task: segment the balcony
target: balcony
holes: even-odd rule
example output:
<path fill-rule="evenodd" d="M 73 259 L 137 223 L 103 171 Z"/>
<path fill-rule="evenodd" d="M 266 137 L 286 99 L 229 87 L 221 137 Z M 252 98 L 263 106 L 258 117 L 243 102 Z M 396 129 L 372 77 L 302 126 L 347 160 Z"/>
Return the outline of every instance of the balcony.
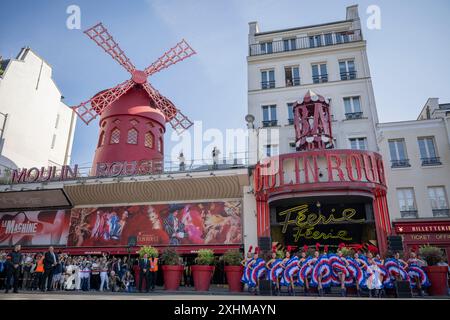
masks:
<path fill-rule="evenodd" d="M 294 123 L 294 119 L 290 118 L 292 119 L 288 119 L 288 123 L 289 125 L 293 125 Z"/>
<path fill-rule="evenodd" d="M 341 80 L 352 80 L 356 79 L 356 71 L 350 71 L 348 72 L 341 72 L 340 75 Z"/>
<path fill-rule="evenodd" d="M 363 113 L 364 112 L 354 112 L 352 113 L 345 113 L 346 118 L 347 120 L 362 119 Z"/>
<path fill-rule="evenodd" d="M 262 121 L 263 127 L 270 127 L 277 126 L 277 120 L 270 120 L 266 121 Z"/>
<path fill-rule="evenodd" d="M 324 75 L 320 75 L 316 76 L 318 75 L 312 77 L 313 81 L 313 83 L 324 83 L 328 82 L 328 74 L 322 74 Z"/>
<path fill-rule="evenodd" d="M 292 45 L 286 47 L 284 39 L 270 42 L 271 46 L 267 46 L 267 42 L 263 43 L 251 44 L 249 47 L 249 55 L 254 56 L 277 53 L 284 52 L 288 52 L 313 48 L 330 46 L 360 41 L 362 40 L 361 30 L 357 29 L 358 30 L 351 30 L 345 33 L 327 34 L 333 36 L 319 35 L 313 37 L 317 40 L 312 42 L 310 36 L 296 38 Z"/>
<path fill-rule="evenodd" d="M 422 166 L 430 166 L 441 165 L 440 158 L 438 157 L 430 157 L 426 158 L 421 158 L 422 164 Z"/>
<path fill-rule="evenodd" d="M 411 166 L 409 160 L 410 159 L 403 159 L 399 160 L 391 160 L 391 168 L 396 168 L 409 167 Z"/>
<path fill-rule="evenodd" d="M 442 209 L 432 209 L 433 217 L 450 217 L 450 210 L 449 208 L 446 208 Z"/>
<path fill-rule="evenodd" d="M 417 218 L 418 216 L 418 212 L 417 210 L 413 210 L 409 209 L 410 210 L 402 210 L 400 211 L 401 215 L 402 218 L 411 219 Z"/>
<path fill-rule="evenodd" d="M 261 82 L 261 87 L 262 89 L 266 89 L 275 88 L 275 82 L 274 80 L 272 81 L 265 81 Z"/>

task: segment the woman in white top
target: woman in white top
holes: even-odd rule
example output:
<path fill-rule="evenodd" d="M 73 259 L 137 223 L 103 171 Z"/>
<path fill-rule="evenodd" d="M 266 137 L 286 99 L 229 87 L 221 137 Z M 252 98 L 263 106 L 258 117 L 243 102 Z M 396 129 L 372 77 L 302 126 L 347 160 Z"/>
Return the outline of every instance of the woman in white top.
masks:
<path fill-rule="evenodd" d="M 379 267 L 373 259 L 369 259 L 369 265 L 366 270 L 368 277 L 367 281 L 366 283 L 369 290 L 369 296 L 372 297 L 374 292 L 376 297 L 377 296 L 378 296 L 380 291 L 382 288 L 382 282 L 383 276 Z"/>

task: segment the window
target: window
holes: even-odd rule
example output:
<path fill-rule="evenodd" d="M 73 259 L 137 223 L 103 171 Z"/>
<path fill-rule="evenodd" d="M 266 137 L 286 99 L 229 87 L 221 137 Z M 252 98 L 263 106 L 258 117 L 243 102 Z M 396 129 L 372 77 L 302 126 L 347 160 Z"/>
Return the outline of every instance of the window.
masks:
<path fill-rule="evenodd" d="M 404 139 L 394 139 L 388 141 L 390 153 L 391 158 L 392 168 L 399 167 L 410 167 L 409 160 L 408 158 L 407 160 L 406 148 Z"/>
<path fill-rule="evenodd" d="M 422 138 L 418 138 L 418 141 L 420 153 L 421 156 L 422 166 L 433 165 L 440 165 L 441 163 L 437 154 L 435 144 L 434 137 L 420 137 Z"/>
<path fill-rule="evenodd" d="M 318 83 L 327 82 L 328 80 L 327 68 L 326 64 L 313 64 L 312 67 L 312 73 L 313 81 L 314 83 Z"/>
<path fill-rule="evenodd" d="M 397 189 L 397 197 L 399 202 L 399 206 L 402 218 L 413 218 L 417 217 L 417 212 L 415 200 L 414 192 L 413 188 L 401 188 Z"/>
<path fill-rule="evenodd" d="M 322 45 L 322 36 L 320 35 L 313 35 L 315 36 L 310 36 L 309 39 L 310 47 L 318 47 Z"/>
<path fill-rule="evenodd" d="M 99 137 L 98 146 L 99 147 L 103 146 L 104 145 L 105 135 L 105 131 L 102 131 Z"/>
<path fill-rule="evenodd" d="M 300 85 L 300 80 L 299 67 L 297 66 L 292 66 L 290 67 L 285 67 L 285 76 L 286 86 L 296 86 Z"/>
<path fill-rule="evenodd" d="M 336 34 L 336 43 L 344 43 L 349 42 L 349 34 L 348 36 L 347 32 L 341 32 Z"/>
<path fill-rule="evenodd" d="M 277 105 L 264 105 L 266 106 L 262 106 L 263 116 L 263 127 L 275 126 L 277 125 L 276 106 Z"/>
<path fill-rule="evenodd" d="M 161 136 L 158 140 L 158 144 L 157 148 L 158 152 L 162 153 L 163 144 Z"/>
<path fill-rule="evenodd" d="M 137 144 L 138 142 L 138 132 L 135 128 L 131 128 L 133 129 L 128 130 L 127 141 L 128 144 Z"/>
<path fill-rule="evenodd" d="M 275 88 L 275 81 L 274 70 L 264 70 L 266 71 L 261 71 L 261 87 L 262 89 Z"/>
<path fill-rule="evenodd" d="M 288 113 L 288 124 L 290 125 L 294 124 L 294 114 L 293 107 L 294 103 L 287 103 Z"/>
<path fill-rule="evenodd" d="M 450 215 L 447 199 L 445 189 L 443 186 L 439 186 L 435 187 L 428 187 L 428 194 L 429 196 L 434 217 L 446 216 Z"/>
<path fill-rule="evenodd" d="M 296 50 L 296 38 L 291 38 L 293 39 L 284 39 L 283 42 L 284 47 L 284 51 L 287 51 Z"/>
<path fill-rule="evenodd" d="M 367 150 L 367 138 L 363 137 L 364 138 L 350 138 L 349 140 L 351 149 L 356 150 Z"/>
<path fill-rule="evenodd" d="M 325 41 L 325 45 L 332 45 L 333 43 L 333 38 L 332 33 L 328 33 L 324 35 Z"/>
<path fill-rule="evenodd" d="M 343 99 L 344 101 L 345 115 L 347 120 L 354 119 L 361 119 L 362 117 L 361 105 L 360 101 L 360 97 L 356 96 L 358 97 L 347 97 Z"/>
<path fill-rule="evenodd" d="M 120 130 L 118 128 L 114 128 L 111 133 L 110 142 L 110 144 L 118 144 L 120 140 Z"/>
<path fill-rule="evenodd" d="M 261 53 L 264 54 L 268 54 L 273 52 L 273 47 L 272 42 L 264 42 L 260 44 Z"/>
<path fill-rule="evenodd" d="M 265 153 L 267 157 L 277 156 L 279 154 L 278 149 L 278 145 L 266 145 L 265 148 Z"/>
<path fill-rule="evenodd" d="M 56 134 L 53 134 L 51 145 L 51 149 L 54 149 L 56 140 Z"/>
<path fill-rule="evenodd" d="M 339 62 L 340 76 L 341 80 L 352 80 L 356 78 L 356 73 L 354 60 L 344 60 L 346 61 L 341 61 Z"/>
<path fill-rule="evenodd" d="M 153 136 L 152 132 L 148 132 L 145 134 L 144 145 L 146 147 L 152 149 L 153 147 L 154 136 Z"/>

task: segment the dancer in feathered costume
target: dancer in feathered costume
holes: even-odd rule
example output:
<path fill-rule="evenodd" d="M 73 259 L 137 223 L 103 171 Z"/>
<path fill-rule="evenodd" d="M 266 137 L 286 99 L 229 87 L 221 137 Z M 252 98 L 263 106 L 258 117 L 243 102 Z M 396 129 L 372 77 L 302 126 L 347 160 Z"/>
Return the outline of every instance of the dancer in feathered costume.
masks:
<path fill-rule="evenodd" d="M 299 269 L 299 265 L 298 264 L 299 260 L 298 256 L 291 256 L 291 252 L 292 248 L 291 246 L 288 246 L 286 253 L 286 256 L 282 263 L 283 270 L 282 277 L 280 284 L 283 286 L 287 286 L 288 288 L 288 294 L 291 295 L 295 295 L 294 278 L 298 273 Z"/>
<path fill-rule="evenodd" d="M 331 267 L 331 272 L 332 284 L 336 286 L 340 286 L 341 290 L 341 296 L 346 296 L 346 286 L 353 284 L 353 279 L 347 267 L 348 263 L 346 259 L 344 258 L 341 250 L 338 250 L 337 254 L 328 254 L 329 263 Z"/>
<path fill-rule="evenodd" d="M 309 280 L 312 273 L 313 267 L 309 262 L 309 261 L 313 259 L 311 256 L 307 256 L 308 247 L 309 246 L 305 245 L 301 254 L 301 257 L 298 262 L 299 268 L 297 280 L 297 285 L 298 285 L 304 288 L 304 294 L 308 296 L 309 286 L 310 280 Z"/>
<path fill-rule="evenodd" d="M 259 282 L 261 278 L 266 277 L 267 277 L 267 272 L 266 263 L 263 259 L 259 257 L 259 248 L 257 247 L 256 246 L 253 259 L 249 264 L 249 266 L 248 266 L 251 271 L 249 282 L 249 287 L 254 289 L 254 293 L 257 294 L 259 287 Z"/>
<path fill-rule="evenodd" d="M 318 242 L 316 245 L 315 260 L 316 258 L 314 265 L 312 273 L 311 286 L 319 288 L 318 289 L 319 296 L 323 296 L 323 289 L 329 287 L 331 283 L 331 266 L 330 266 L 327 252 L 328 250 L 327 244 L 324 248 L 324 253 L 319 257 L 319 251 L 320 245 Z"/>
<path fill-rule="evenodd" d="M 427 263 L 423 260 L 418 258 L 416 253 L 417 247 L 415 247 L 411 250 L 410 257 L 407 262 L 407 266 L 406 270 L 410 278 L 411 288 L 417 288 L 421 297 L 424 293 L 422 288 L 430 286 L 430 283 L 428 277 L 423 268 Z"/>
<path fill-rule="evenodd" d="M 384 265 L 390 277 L 391 281 L 391 282 L 400 281 L 398 280 L 405 281 L 410 281 L 409 276 L 406 270 L 407 263 L 401 259 L 399 253 L 395 253 L 394 257 L 392 258 L 386 259 Z"/>
<path fill-rule="evenodd" d="M 275 292 L 275 295 L 279 295 L 280 292 L 279 279 L 280 276 L 283 271 L 283 269 L 281 266 L 283 259 L 277 257 L 277 251 L 276 246 L 272 246 L 272 255 L 270 260 L 266 263 L 266 268 L 268 269 L 269 277 L 270 282 L 271 280 L 272 286 L 272 291 Z"/>
<path fill-rule="evenodd" d="M 249 249 L 247 253 L 247 257 L 243 260 L 241 261 L 241 265 L 245 267 L 244 268 L 243 274 L 241 278 L 241 282 L 242 282 L 249 287 L 249 282 L 251 270 L 248 267 L 251 262 L 253 259 L 252 255 L 252 251 L 253 247 L 249 245 Z"/>

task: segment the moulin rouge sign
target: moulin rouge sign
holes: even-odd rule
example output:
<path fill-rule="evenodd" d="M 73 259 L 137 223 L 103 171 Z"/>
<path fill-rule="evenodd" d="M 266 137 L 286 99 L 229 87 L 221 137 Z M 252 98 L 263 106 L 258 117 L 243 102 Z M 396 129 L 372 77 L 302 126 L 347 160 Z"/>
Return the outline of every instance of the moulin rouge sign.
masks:
<path fill-rule="evenodd" d="M 25 168 L 12 170 L 10 178 L 10 183 L 38 183 L 54 181 L 74 180 L 80 177 L 79 166 L 76 164 L 72 166 L 65 165 L 60 168 L 53 166 L 37 168 L 39 167 L 33 167 L 29 169 Z M 120 161 L 109 163 L 98 163 L 92 176 L 95 177 L 112 177 L 134 175 L 141 175 L 159 173 L 163 172 L 163 166 L 162 161 L 148 160 L 125 162 L 127 161 Z"/>
<path fill-rule="evenodd" d="M 386 188 L 386 182 L 384 174 L 384 167 L 381 155 L 375 152 L 358 150 L 321 150 L 319 151 L 305 151 L 294 153 L 281 155 L 277 157 L 269 158 L 256 165 L 254 173 L 254 183 L 256 192 L 261 192 L 277 188 L 286 187 L 294 185 L 320 183 L 339 183 L 343 185 L 347 183 L 358 183 L 363 184 L 370 188 L 373 183 Z"/>

